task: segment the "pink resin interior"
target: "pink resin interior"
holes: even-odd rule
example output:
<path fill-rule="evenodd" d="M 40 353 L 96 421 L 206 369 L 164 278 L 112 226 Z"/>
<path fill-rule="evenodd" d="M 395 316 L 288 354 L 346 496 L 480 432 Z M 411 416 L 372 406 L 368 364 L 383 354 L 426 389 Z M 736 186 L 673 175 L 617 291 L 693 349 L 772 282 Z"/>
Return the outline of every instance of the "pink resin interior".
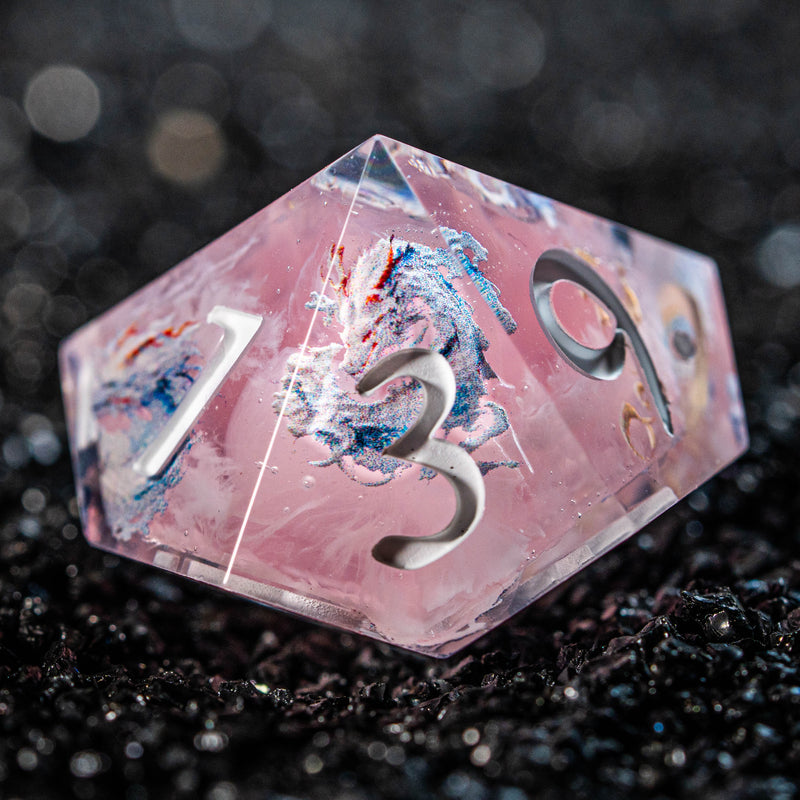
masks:
<path fill-rule="evenodd" d="M 221 586 L 245 596 L 424 653 L 445 656 L 498 623 L 627 536 L 734 459 L 746 446 L 745 424 L 718 275 L 709 259 L 495 180 L 383 137 L 373 138 L 74 334 L 62 347 L 61 364 L 70 436 L 86 536 L 97 546 Z M 487 505 L 476 530 L 450 553 L 422 569 L 402 571 L 374 559 L 371 548 L 386 535 L 426 536 L 446 526 L 455 508 L 454 491 L 444 478 L 379 454 L 413 422 L 421 407 L 421 391 L 407 380 L 400 396 L 385 388 L 367 399 L 356 391 L 357 380 L 386 353 L 412 345 L 445 353 L 460 384 L 453 415 L 435 436 L 465 447 L 483 470 Z M 671 413 L 671 436 L 655 412 L 652 393 L 629 347 L 621 376 L 601 381 L 576 371 L 550 343 L 534 312 L 529 292 L 530 272 L 543 252 L 554 248 L 578 257 L 602 277 L 634 320 L 651 356 Z M 147 479 L 131 468 L 220 347 L 221 329 L 204 321 L 215 305 L 262 316 L 261 328 L 200 415 L 164 474 Z M 574 285 L 555 285 L 552 304 L 564 330 L 593 348 L 608 344 L 617 323 L 603 305 Z"/>

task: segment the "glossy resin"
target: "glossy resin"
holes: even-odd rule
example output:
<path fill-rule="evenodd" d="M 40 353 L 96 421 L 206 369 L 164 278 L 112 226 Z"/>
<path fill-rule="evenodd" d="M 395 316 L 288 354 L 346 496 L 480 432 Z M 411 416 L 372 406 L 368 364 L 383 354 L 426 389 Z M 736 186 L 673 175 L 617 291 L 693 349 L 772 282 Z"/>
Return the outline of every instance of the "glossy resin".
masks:
<path fill-rule="evenodd" d="M 302 615 L 426 654 L 445 656 L 464 646 L 624 539 L 736 458 L 747 446 L 745 422 L 717 270 L 709 259 L 382 137 L 374 137 L 71 336 L 60 349 L 63 389 L 84 531 L 92 544 Z"/>

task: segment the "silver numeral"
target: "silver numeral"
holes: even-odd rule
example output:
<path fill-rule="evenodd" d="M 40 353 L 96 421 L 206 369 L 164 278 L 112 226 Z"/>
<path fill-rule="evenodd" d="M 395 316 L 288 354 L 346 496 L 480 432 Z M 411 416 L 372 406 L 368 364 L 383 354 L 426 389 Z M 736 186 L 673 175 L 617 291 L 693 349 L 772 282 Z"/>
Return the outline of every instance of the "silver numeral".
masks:
<path fill-rule="evenodd" d="M 223 328 L 223 336 L 210 362 L 182 400 L 166 425 L 133 464 L 133 470 L 147 478 L 153 478 L 161 473 L 187 438 L 193 426 L 204 408 L 254 337 L 262 323 L 262 317 L 223 306 L 216 306 L 207 314 L 207 322 Z"/>
<path fill-rule="evenodd" d="M 430 437 L 442 424 L 450 412 L 455 398 L 456 384 L 452 368 L 443 356 L 432 351 L 416 348 L 408 348 L 389 355 L 382 359 L 363 376 L 356 388 L 361 395 L 368 395 L 390 381 L 404 377 L 414 378 L 423 388 L 425 401 L 421 415 L 403 435 L 383 450 L 384 454 L 432 469 L 449 481 L 456 494 L 456 511 L 450 523 L 438 533 L 420 537 L 394 535 L 385 537 L 376 544 L 372 552 L 375 559 L 389 566 L 407 570 L 418 569 L 434 562 L 458 546 L 477 527 L 485 509 L 485 486 L 480 470 L 469 454 L 456 444 Z"/>
<path fill-rule="evenodd" d="M 543 330 L 554 347 L 573 368 L 590 377 L 603 380 L 614 380 L 622 373 L 625 357 L 625 334 L 629 340 L 654 400 L 656 410 L 667 434 L 672 435 L 673 429 L 668 402 L 649 352 L 632 318 L 612 289 L 590 266 L 580 259 L 565 251 L 552 249 L 543 253 L 536 263 L 530 275 L 530 294 L 532 305 Z M 554 283 L 559 280 L 569 280 L 594 294 L 616 317 L 617 327 L 614 339 L 604 348 L 593 348 L 580 344 L 561 327 L 552 308 L 550 294 Z"/>

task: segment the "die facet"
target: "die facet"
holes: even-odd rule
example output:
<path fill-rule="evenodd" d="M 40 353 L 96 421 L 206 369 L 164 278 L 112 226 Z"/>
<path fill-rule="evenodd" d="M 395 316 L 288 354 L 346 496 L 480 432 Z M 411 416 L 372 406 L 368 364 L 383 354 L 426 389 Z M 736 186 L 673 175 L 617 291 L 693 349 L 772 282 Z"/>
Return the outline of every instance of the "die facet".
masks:
<path fill-rule="evenodd" d="M 746 426 L 718 274 L 712 260 L 380 136 L 375 136 L 72 335 L 61 347 L 60 360 L 68 428 L 84 532 L 92 544 L 290 612 L 425 654 L 446 657 L 507 618 L 645 525 L 737 457 L 747 446 Z"/>

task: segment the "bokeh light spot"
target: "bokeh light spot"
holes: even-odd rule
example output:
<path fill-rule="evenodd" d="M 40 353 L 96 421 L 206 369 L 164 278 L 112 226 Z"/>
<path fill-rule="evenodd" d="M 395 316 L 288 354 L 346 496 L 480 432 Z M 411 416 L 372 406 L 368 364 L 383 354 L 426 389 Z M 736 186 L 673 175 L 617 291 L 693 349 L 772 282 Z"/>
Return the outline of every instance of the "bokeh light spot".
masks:
<path fill-rule="evenodd" d="M 786 224 L 773 229 L 759 245 L 757 249 L 756 259 L 758 268 L 764 278 L 773 285 L 783 288 L 791 288 L 800 285 L 800 224 Z"/>
<path fill-rule="evenodd" d="M 759 208 L 748 181 L 734 174 L 713 174 L 701 175 L 693 182 L 690 194 L 690 203 L 693 215 L 712 231 L 722 236 L 731 236 L 752 222 Z"/>
<path fill-rule="evenodd" d="M 0 245 L 8 245 L 13 243 L 24 236 L 28 230 L 30 221 L 30 214 L 27 205 L 22 198 L 14 192 L 9 190 L 0 190 Z"/>
<path fill-rule="evenodd" d="M 329 113 L 319 105 L 315 96 L 307 84 L 291 72 L 272 72 L 257 76 L 245 85 L 238 99 L 237 110 L 247 126 L 257 134 L 271 158 L 282 165 L 294 169 L 309 168 L 312 164 L 319 163 L 327 155 L 335 129 Z"/>
<path fill-rule="evenodd" d="M 271 3 L 266 0 L 171 0 L 171 8 L 175 22 L 180 32 L 187 41 L 203 49 L 214 51 L 228 51 L 241 49 L 253 43 L 257 38 L 271 17 Z"/>
<path fill-rule="evenodd" d="M 87 317 L 86 310 L 82 303 L 75 297 L 71 295 L 57 295 L 49 298 L 44 315 L 44 324 L 47 331 L 56 337 L 61 338 L 71 333 L 85 321 Z"/>
<path fill-rule="evenodd" d="M 48 297 L 45 291 L 39 284 L 22 282 L 16 284 L 6 295 L 2 307 L 5 317 L 14 327 L 21 328 L 35 327 L 38 323 L 40 314 Z"/>
<path fill-rule="evenodd" d="M 466 14 L 461 22 L 460 39 L 461 58 L 464 65 L 477 81 L 492 88 L 503 90 L 524 86 L 537 76 L 545 62 L 545 39 L 540 27 L 524 8 L 511 1 L 477 5 Z"/>
<path fill-rule="evenodd" d="M 179 184 L 196 184 L 208 180 L 216 174 L 224 162 L 226 147 L 223 135 L 216 121 L 207 113 L 191 109 L 173 108 L 163 113 L 158 119 L 148 142 L 148 156 L 153 167 L 164 178 Z"/>
<path fill-rule="evenodd" d="M 345 49 L 358 46 L 366 26 L 369 13 L 362 0 L 293 0 L 293 2 L 279 4 L 276 8 L 275 26 L 280 37 L 287 46 L 302 57 L 314 60 L 333 59 L 330 69 L 337 69 L 337 56 Z"/>
<path fill-rule="evenodd" d="M 36 74 L 26 86 L 24 101 L 24 109 L 32 126 L 41 134 L 59 142 L 74 141 L 87 135 L 98 121 L 101 109 L 100 92 L 95 82 L 82 70 L 72 66 L 58 65 L 47 67 Z"/>
<path fill-rule="evenodd" d="M 629 166 L 636 160 L 642 148 L 645 134 L 645 126 L 642 120 L 629 105 L 618 102 L 595 102 L 590 104 L 580 112 L 574 129 L 573 136 L 578 152 L 587 163 L 599 169 L 617 169 Z"/>

